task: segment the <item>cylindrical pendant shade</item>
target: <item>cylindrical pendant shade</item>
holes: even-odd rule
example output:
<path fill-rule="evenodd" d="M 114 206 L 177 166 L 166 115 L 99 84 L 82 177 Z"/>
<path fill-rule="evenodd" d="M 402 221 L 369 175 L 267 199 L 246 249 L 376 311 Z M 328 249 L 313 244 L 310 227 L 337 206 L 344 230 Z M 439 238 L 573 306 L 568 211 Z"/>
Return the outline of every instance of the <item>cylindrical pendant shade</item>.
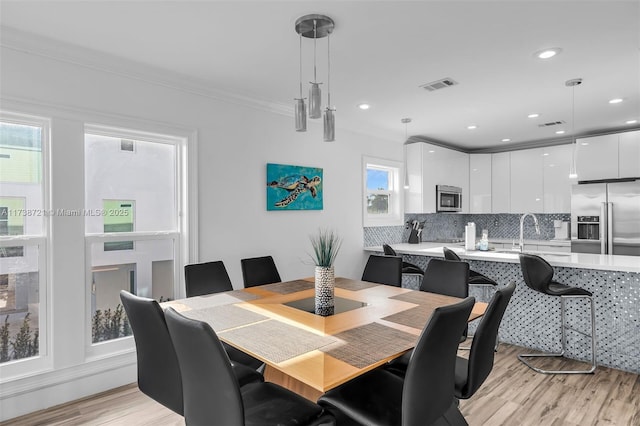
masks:
<path fill-rule="evenodd" d="M 301 132 L 306 132 L 307 128 L 306 105 L 304 99 L 295 99 L 296 103 L 295 104 L 295 125 L 296 131 Z"/>
<path fill-rule="evenodd" d="M 331 108 L 326 108 L 324 115 L 324 142 L 331 142 L 335 140 L 335 117 L 334 110 L 330 109 Z"/>
<path fill-rule="evenodd" d="M 309 118 L 316 119 L 322 117 L 321 100 L 321 94 L 320 83 L 316 83 L 312 82 L 309 91 Z"/>

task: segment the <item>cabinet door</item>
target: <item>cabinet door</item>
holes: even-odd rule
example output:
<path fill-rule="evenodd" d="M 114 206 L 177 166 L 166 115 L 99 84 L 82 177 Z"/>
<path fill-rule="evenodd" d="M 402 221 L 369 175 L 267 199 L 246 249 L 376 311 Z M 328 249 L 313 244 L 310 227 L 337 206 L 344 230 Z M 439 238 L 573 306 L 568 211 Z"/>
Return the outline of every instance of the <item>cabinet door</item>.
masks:
<path fill-rule="evenodd" d="M 619 137 L 617 133 L 607 135 L 597 136 L 586 138 L 581 138 L 577 140 L 577 147 L 576 159 L 578 179 L 580 181 L 618 178 L 618 141 Z"/>
<path fill-rule="evenodd" d="M 640 130 L 628 132 L 619 134 L 619 178 L 640 177 Z"/>
<path fill-rule="evenodd" d="M 576 183 L 574 179 L 569 179 L 569 174 L 571 166 L 573 150 L 573 144 L 568 144 L 544 148 L 543 159 L 543 186 L 544 200 L 543 211 L 546 213 L 570 213 L 571 205 L 571 184 Z"/>
<path fill-rule="evenodd" d="M 492 195 L 491 199 L 492 209 L 492 213 L 510 213 L 510 153 L 508 152 L 501 153 L 491 154 L 492 159 L 491 170 L 491 187 Z"/>
<path fill-rule="evenodd" d="M 510 213 L 523 213 L 530 212 L 539 213 L 543 212 L 543 160 L 544 148 L 536 148 L 511 152 L 510 161 L 510 172 L 511 186 L 510 190 L 511 198 Z"/>
<path fill-rule="evenodd" d="M 423 190 L 422 167 L 423 160 L 422 157 L 422 143 L 414 143 L 406 146 L 407 164 L 407 172 L 409 183 L 409 188 L 405 190 L 405 213 L 419 213 L 423 212 Z"/>
<path fill-rule="evenodd" d="M 469 213 L 491 213 L 492 209 L 492 200 L 491 161 L 491 154 L 470 154 L 469 159 L 469 200 L 470 204 Z"/>

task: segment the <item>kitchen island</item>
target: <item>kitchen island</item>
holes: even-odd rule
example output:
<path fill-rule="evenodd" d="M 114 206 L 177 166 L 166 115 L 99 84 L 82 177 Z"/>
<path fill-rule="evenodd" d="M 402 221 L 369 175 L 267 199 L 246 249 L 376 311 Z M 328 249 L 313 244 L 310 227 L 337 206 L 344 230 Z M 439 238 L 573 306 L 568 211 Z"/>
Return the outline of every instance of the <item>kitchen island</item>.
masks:
<path fill-rule="evenodd" d="M 554 267 L 554 280 L 569 285 L 583 288 L 593 293 L 596 311 L 597 364 L 640 374 L 640 270 L 640 258 L 632 256 L 602 255 L 545 251 L 525 251 L 543 257 Z M 503 320 L 500 330 L 500 341 L 544 351 L 560 351 L 560 300 L 556 297 L 547 296 L 529 289 L 524 282 L 519 263 L 518 253 L 507 249 L 489 251 L 465 250 L 462 244 L 446 244 L 475 270 L 493 279 L 502 287 L 514 280 L 518 285 Z M 590 331 L 590 316 L 587 302 L 583 300 L 567 300 L 567 357 L 580 360 L 589 360 L 589 339 L 584 334 Z M 421 243 L 417 244 L 392 244 L 393 248 L 407 261 L 416 264 L 424 269 L 431 258 L 443 258 L 442 243 Z M 470 294 L 480 300 L 491 298 L 490 294 L 484 295 L 482 287 L 470 286 Z M 366 252 L 382 252 L 382 247 L 365 247 Z M 420 283 L 408 281 L 402 285 L 416 289 Z"/>

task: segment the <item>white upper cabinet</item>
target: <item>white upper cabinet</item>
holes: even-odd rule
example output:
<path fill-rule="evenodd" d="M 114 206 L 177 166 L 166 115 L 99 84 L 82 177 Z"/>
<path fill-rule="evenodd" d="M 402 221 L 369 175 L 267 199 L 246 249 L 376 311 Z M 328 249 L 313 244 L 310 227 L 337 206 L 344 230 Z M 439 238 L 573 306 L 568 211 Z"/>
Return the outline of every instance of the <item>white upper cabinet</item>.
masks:
<path fill-rule="evenodd" d="M 469 213 L 491 213 L 492 209 L 492 188 L 491 169 L 492 167 L 491 154 L 470 154 L 469 159 Z"/>
<path fill-rule="evenodd" d="M 491 194 L 492 192 L 491 203 L 492 206 L 491 211 L 494 213 L 508 213 L 511 211 L 510 204 L 511 193 L 510 184 L 510 152 L 504 152 L 500 153 L 491 154 Z"/>
<path fill-rule="evenodd" d="M 640 130 L 628 132 L 619 134 L 619 147 L 618 151 L 619 157 L 619 178 L 640 177 Z"/>
<path fill-rule="evenodd" d="M 543 153 L 543 184 L 544 204 L 543 209 L 545 213 L 570 213 L 571 189 L 571 185 L 576 183 L 575 179 L 570 179 L 569 174 L 571 166 L 572 158 L 573 145 L 569 144 L 544 148 Z"/>
<path fill-rule="evenodd" d="M 577 139 L 576 167 L 579 181 L 588 180 L 611 179 L 618 178 L 618 134 L 604 135 Z"/>
<path fill-rule="evenodd" d="M 512 151 L 510 157 L 510 177 L 511 183 L 510 192 L 511 198 L 510 213 L 523 213 L 530 212 L 539 213 L 543 212 L 543 148 L 536 148 L 534 149 Z"/>

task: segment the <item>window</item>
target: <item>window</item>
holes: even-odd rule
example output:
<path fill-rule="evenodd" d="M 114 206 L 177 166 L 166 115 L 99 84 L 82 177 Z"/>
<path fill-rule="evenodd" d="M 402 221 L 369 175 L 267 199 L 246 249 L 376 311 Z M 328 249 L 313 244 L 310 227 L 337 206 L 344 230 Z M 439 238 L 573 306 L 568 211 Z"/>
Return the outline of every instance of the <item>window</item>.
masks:
<path fill-rule="evenodd" d="M 364 158 L 363 164 L 364 200 L 364 207 L 363 209 L 365 226 L 379 226 L 402 225 L 402 192 L 400 189 L 400 163 L 387 160 L 371 158 Z"/>
<path fill-rule="evenodd" d="M 180 149 L 183 139 L 126 130 L 87 126 L 85 132 L 85 218 L 87 257 L 87 280 L 90 296 L 88 309 L 91 341 L 95 346 L 131 335 L 131 330 L 119 298 L 121 290 L 162 301 L 173 299 L 179 282 L 178 273 L 181 228 L 179 216 L 180 197 Z M 135 147 L 135 155 L 121 155 L 125 147 Z"/>
<path fill-rule="evenodd" d="M 48 121 L 35 117 L 2 113 L 0 117 L 0 365 L 19 367 L 18 363 L 38 362 L 47 352 L 46 324 L 48 316 L 46 303 L 46 235 L 48 211 L 45 194 L 44 151 L 48 138 Z"/>

